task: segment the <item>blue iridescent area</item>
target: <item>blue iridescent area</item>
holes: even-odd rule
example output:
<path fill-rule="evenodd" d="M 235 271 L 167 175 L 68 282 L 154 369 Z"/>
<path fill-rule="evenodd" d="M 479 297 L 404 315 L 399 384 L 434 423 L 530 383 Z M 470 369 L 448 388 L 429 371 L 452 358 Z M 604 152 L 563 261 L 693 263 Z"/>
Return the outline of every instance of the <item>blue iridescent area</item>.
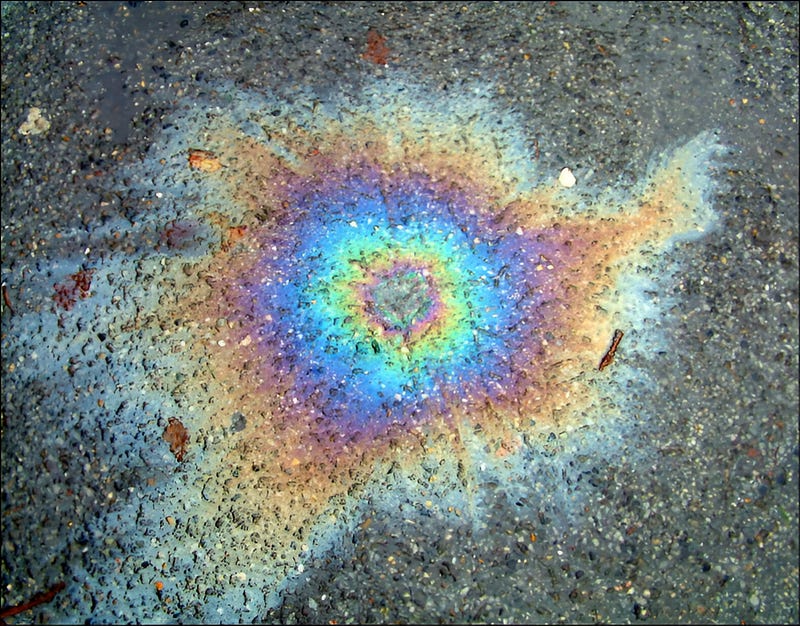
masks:
<path fill-rule="evenodd" d="M 422 176 L 387 185 L 370 176 L 349 178 L 328 191 L 297 194 L 297 206 L 290 208 L 294 218 L 270 229 L 260 246 L 262 278 L 249 290 L 256 303 L 256 318 L 266 321 L 260 326 L 261 342 L 273 357 L 281 376 L 293 381 L 288 402 L 314 408 L 343 426 L 423 420 L 434 414 L 446 414 L 448 405 L 476 406 L 505 395 L 519 381 L 515 359 L 536 352 L 534 327 L 542 322 L 536 310 L 548 293 L 532 262 L 549 247 L 518 230 L 494 226 L 488 207 L 470 205 L 470 199 L 459 193 L 438 191 L 436 185 Z"/>

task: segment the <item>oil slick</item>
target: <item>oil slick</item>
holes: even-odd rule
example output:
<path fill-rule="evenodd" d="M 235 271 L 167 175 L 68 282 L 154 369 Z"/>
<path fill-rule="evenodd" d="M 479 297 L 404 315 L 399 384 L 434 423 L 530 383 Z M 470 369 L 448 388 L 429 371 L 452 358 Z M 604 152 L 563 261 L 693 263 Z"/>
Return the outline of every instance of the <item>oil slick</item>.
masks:
<path fill-rule="evenodd" d="M 636 376 L 632 367 L 607 369 L 622 334 L 608 347 L 608 337 L 622 326 L 645 341 L 659 341 L 641 313 L 659 309 L 634 285 L 663 268 L 664 253 L 675 239 L 697 237 L 712 225 L 710 163 L 719 147 L 708 133 L 660 157 L 637 189 L 607 189 L 592 195 L 580 187 L 557 184 L 558 172 L 535 172 L 539 151 L 514 115 L 497 110 L 489 98 L 471 91 L 456 99 L 426 91 L 399 74 L 351 96 L 322 97 L 300 91 L 281 99 L 222 85 L 205 100 L 183 103 L 168 121 L 145 162 L 126 171 L 137 194 L 155 203 L 143 220 L 153 231 L 187 223 L 179 244 L 141 255 L 152 280 L 137 306 L 132 357 L 153 359 L 155 373 L 146 378 L 147 409 L 140 418 L 162 447 L 160 465 L 181 470 L 153 481 L 119 510 L 114 521 L 130 536 L 168 514 L 173 523 L 149 535 L 144 550 L 155 564 L 170 606 L 98 604 L 98 616 L 147 621 L 160 612 L 201 620 L 257 619 L 306 560 L 335 544 L 337 535 L 359 523 L 359 501 L 392 492 L 400 504 L 417 497 L 438 514 L 481 518 L 480 482 L 489 475 L 521 490 L 531 470 L 530 448 L 554 433 L 580 441 L 578 432 L 625 422 L 624 408 L 611 401 L 615 377 Z M 177 418 L 189 433 L 176 454 L 159 437 Z M 390 476 L 405 476 L 416 492 L 386 487 Z M 179 591 L 189 585 L 196 589 L 191 598 Z"/>

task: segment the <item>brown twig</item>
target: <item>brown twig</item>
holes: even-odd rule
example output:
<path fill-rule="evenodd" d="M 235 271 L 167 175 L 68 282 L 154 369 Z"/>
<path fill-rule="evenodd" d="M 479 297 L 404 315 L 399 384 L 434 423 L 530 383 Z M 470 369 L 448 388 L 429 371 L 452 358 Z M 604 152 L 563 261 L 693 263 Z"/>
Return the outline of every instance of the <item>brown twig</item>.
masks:
<path fill-rule="evenodd" d="M 51 587 L 49 590 L 35 594 L 30 600 L 21 604 L 0 610 L 0 619 L 5 620 L 5 618 L 13 616 L 33 608 L 41 604 L 49 602 L 61 591 L 65 588 L 65 583 L 62 580 Z"/>
<path fill-rule="evenodd" d="M 14 310 L 11 304 L 10 296 L 9 295 L 7 286 L 3 284 L 2 289 L 2 293 L 4 302 L 9 311 L 12 316 L 14 315 Z"/>
<path fill-rule="evenodd" d="M 599 365 L 599 370 L 602 370 L 613 362 L 616 351 L 624 334 L 622 330 L 616 329 L 612 340 L 611 346 L 602 358 Z"/>

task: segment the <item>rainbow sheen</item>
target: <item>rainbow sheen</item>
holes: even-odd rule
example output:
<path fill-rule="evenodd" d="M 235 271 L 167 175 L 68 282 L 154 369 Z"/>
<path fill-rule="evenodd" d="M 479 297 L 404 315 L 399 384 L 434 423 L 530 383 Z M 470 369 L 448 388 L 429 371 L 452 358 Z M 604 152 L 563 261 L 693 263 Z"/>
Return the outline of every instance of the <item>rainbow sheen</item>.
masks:
<path fill-rule="evenodd" d="M 526 261 L 531 253 L 552 255 L 550 246 L 538 243 L 529 235 L 494 231 L 486 211 L 456 194 L 438 198 L 430 181 L 418 176 L 385 192 L 364 178 L 352 178 L 338 191 L 304 198 L 302 221 L 269 233 L 260 248 L 275 252 L 260 261 L 259 270 L 280 278 L 260 285 L 254 294 L 256 317 L 265 320 L 259 329 L 270 347 L 279 344 L 279 375 L 294 378 L 293 394 L 304 403 L 312 401 L 316 410 L 342 425 L 415 419 L 448 411 L 444 398 L 469 398 L 468 404 L 482 405 L 487 398 L 495 400 L 516 382 L 511 355 L 522 348 L 537 320 L 536 309 L 548 292 L 533 264 Z"/>
<path fill-rule="evenodd" d="M 581 182 L 569 190 L 558 186 L 558 172 L 537 172 L 522 118 L 498 109 L 486 89 L 475 88 L 453 97 L 417 87 L 401 73 L 366 86 L 360 93 L 322 98 L 299 88 L 285 99 L 221 85 L 204 100 L 181 103 L 140 169 L 149 226 L 162 248 L 145 266 L 161 277 L 160 289 L 136 295 L 131 332 L 153 336 L 152 349 L 143 358 L 152 386 L 154 421 L 178 416 L 189 433 L 188 451 L 175 478 L 162 479 L 163 501 L 183 508 L 173 535 L 154 536 L 142 550 L 150 561 L 206 559 L 247 575 L 247 594 L 258 592 L 264 605 L 274 603 L 280 589 L 310 556 L 321 554 L 360 519 L 357 512 L 378 500 L 404 511 L 426 512 L 453 523 L 491 524 L 491 484 L 523 497 L 557 500 L 562 511 L 583 505 L 570 493 L 542 493 L 535 474 L 561 471 L 554 451 L 570 448 L 572 454 L 607 454 L 633 422 L 625 413 L 626 384 L 644 380 L 635 365 L 638 355 L 667 347 L 658 331 L 670 302 L 653 288 L 651 278 L 667 269 L 665 254 L 676 240 L 697 238 L 713 224 L 708 167 L 717 145 L 708 134 L 655 158 L 635 188 L 593 190 Z M 210 570 L 200 574 L 203 584 L 220 592 L 203 604 L 205 621 L 217 621 L 242 601 L 241 585 Z M 597 367 L 617 327 L 626 332 L 613 364 L 600 372 Z M 162 446 L 162 464 L 176 464 L 160 427 L 149 434 Z M 211 539 L 199 550 L 184 545 L 199 533 Z M 139 516 L 132 502 L 129 519 Z"/>
<path fill-rule="evenodd" d="M 233 454 L 273 459 L 269 469 L 239 471 L 242 494 L 250 493 L 250 484 L 270 484 L 314 520 L 324 502 L 368 478 L 374 465 L 423 440 L 446 437 L 467 467 L 475 449 L 519 451 L 526 440 L 612 418 L 619 411 L 607 389 L 608 373 L 596 369 L 615 328 L 627 329 L 623 355 L 659 340 L 640 324 L 653 308 L 646 294 L 647 277 L 675 238 L 695 236 L 714 221 L 707 202 L 706 163 L 715 146 L 706 135 L 658 160 L 636 191 L 564 189 L 555 182 L 535 179 L 510 115 L 485 114 L 482 99 L 461 98 L 458 111 L 428 93 L 397 83 L 377 85 L 351 106 L 296 97 L 293 108 L 267 106 L 255 93 L 226 93 L 223 106 L 191 107 L 170 130 L 159 161 L 177 184 L 177 202 L 189 201 L 199 217 L 218 229 L 220 241 L 192 272 L 210 279 L 193 281 L 164 315 L 179 320 L 189 334 L 184 361 L 203 365 L 187 397 L 194 399 L 211 427 L 227 427 L 235 414 L 246 416 L 247 425 Z M 192 154 L 204 156 L 213 167 L 192 167 Z M 413 471 L 416 454 L 397 457 Z M 301 467 L 303 492 L 295 490 Z"/>

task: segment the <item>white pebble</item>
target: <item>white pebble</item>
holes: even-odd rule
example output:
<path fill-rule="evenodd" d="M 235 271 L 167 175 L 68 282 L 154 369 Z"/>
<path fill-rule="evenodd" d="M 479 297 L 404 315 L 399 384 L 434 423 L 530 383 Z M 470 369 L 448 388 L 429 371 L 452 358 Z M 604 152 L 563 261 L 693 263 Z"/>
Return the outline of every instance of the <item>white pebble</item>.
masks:
<path fill-rule="evenodd" d="M 50 122 L 43 114 L 42 110 L 37 107 L 30 107 L 27 118 L 18 129 L 18 132 L 23 135 L 37 135 L 46 132 L 51 126 Z"/>
<path fill-rule="evenodd" d="M 576 183 L 576 179 L 573 173 L 569 168 L 566 167 L 561 170 L 559 177 L 559 182 L 563 187 L 568 188 L 573 187 Z"/>

